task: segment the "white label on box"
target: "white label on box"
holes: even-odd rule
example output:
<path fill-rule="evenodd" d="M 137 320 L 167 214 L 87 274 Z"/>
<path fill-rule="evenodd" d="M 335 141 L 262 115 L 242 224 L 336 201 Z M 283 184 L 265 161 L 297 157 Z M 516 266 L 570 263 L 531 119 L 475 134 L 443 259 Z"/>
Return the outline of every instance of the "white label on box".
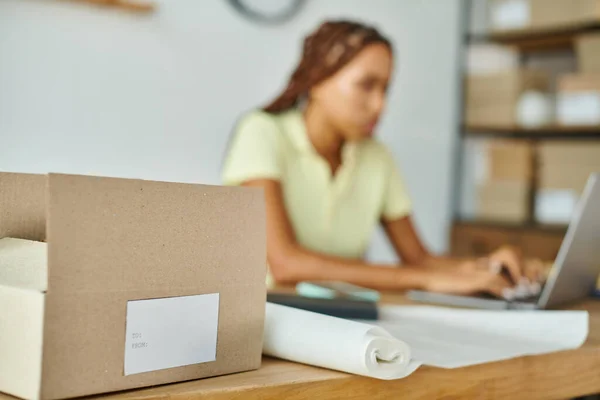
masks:
<path fill-rule="evenodd" d="M 542 189 L 536 194 L 535 211 L 536 220 L 541 223 L 556 224 L 569 223 L 576 207 L 578 199 L 578 195 L 574 190 L 564 189 Z"/>
<path fill-rule="evenodd" d="M 594 91 L 581 91 L 583 92 L 561 93 L 558 97 L 558 118 L 560 123 L 566 125 L 595 125 L 600 124 L 600 92 Z"/>
<path fill-rule="evenodd" d="M 219 307 L 219 293 L 210 294 L 156 299 L 129 301 L 127 305 L 126 338 L 125 343 L 124 374 L 128 375 L 207 362 L 216 361 L 216 353 Z"/>
<path fill-rule="evenodd" d="M 503 1 L 494 3 L 491 12 L 491 23 L 494 29 L 502 30 L 515 29 L 526 27 L 530 21 L 530 6 L 528 0 L 505 0 Z"/>

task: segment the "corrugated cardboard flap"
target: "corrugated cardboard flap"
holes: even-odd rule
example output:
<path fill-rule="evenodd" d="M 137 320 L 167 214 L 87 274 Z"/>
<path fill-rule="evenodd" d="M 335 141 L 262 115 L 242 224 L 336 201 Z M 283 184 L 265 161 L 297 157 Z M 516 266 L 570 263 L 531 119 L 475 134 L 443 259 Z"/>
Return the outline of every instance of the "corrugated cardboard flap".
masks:
<path fill-rule="evenodd" d="M 9 237 L 41 241 L 45 240 L 46 182 L 47 176 L 43 175 L 16 173 L 0 172 L 0 238 Z"/>

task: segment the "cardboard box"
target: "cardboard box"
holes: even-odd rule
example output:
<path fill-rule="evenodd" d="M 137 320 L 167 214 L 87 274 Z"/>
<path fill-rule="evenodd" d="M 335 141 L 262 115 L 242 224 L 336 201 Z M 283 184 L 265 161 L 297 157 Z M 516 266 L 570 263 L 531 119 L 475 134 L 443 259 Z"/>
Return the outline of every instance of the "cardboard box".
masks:
<path fill-rule="evenodd" d="M 502 31 L 523 29 L 528 27 L 531 23 L 531 7 L 530 0 L 491 0 L 489 3 L 489 19 L 490 29 L 493 31 Z"/>
<path fill-rule="evenodd" d="M 521 223 L 528 220 L 530 213 L 529 198 L 530 200 L 530 186 L 528 182 L 495 181 L 484 183 L 478 186 L 478 192 L 476 217 L 485 220 L 489 220 L 516 223 Z"/>
<path fill-rule="evenodd" d="M 500 127 L 513 127 L 517 125 L 517 114 L 516 105 L 508 104 L 510 105 L 495 105 L 487 106 L 465 107 L 465 122 L 467 126 L 472 127 L 482 126 L 485 127 L 489 126 Z"/>
<path fill-rule="evenodd" d="M 548 92 L 550 85 L 549 75 L 544 72 L 536 70 L 512 70 L 499 73 L 483 75 L 471 75 L 466 78 L 466 92 L 465 123 L 470 126 L 496 126 L 513 127 L 519 125 L 517 110 L 518 101 L 523 93 L 530 90 L 535 91 Z"/>
<path fill-rule="evenodd" d="M 499 73 L 484 75 L 475 75 L 467 76 L 466 81 L 466 104 L 468 108 L 491 106 L 510 106 L 515 107 L 520 97 L 524 92 L 528 90 L 546 92 L 550 90 L 550 79 L 548 74 L 543 71 L 531 69 L 520 69 L 518 70 L 510 70 Z"/>
<path fill-rule="evenodd" d="M 489 145 L 487 150 L 488 160 L 488 180 L 496 181 L 530 182 L 533 176 L 534 158 L 534 152 L 532 147 L 529 143 L 517 140 L 494 140 Z"/>
<path fill-rule="evenodd" d="M 573 191 L 578 194 L 582 193 L 588 178 L 591 173 L 600 171 L 600 143 L 591 142 L 553 141 L 540 143 L 538 148 L 539 164 L 539 180 L 538 185 L 540 189 L 549 189 L 554 190 L 565 189 Z"/>
<path fill-rule="evenodd" d="M 588 34 L 577 37 L 576 42 L 576 50 L 578 66 L 579 71 L 583 74 L 600 74 L 600 34 L 597 33 L 593 34 Z"/>
<path fill-rule="evenodd" d="M 520 65 L 520 55 L 519 50 L 511 46 L 508 46 L 488 43 L 482 44 L 472 44 L 467 47 L 466 71 L 469 76 L 497 74 L 505 71 L 518 69 Z"/>
<path fill-rule="evenodd" d="M 0 239 L 8 237 L 47 242 L 47 278 L 20 283 L 0 273 L 0 391 L 28 399 L 59 399 L 194 379 L 254 369 L 260 367 L 264 318 L 266 262 L 265 205 L 261 190 L 55 174 L 39 175 L 0 173 Z M 189 300 L 212 299 L 198 308 L 190 308 Z M 140 361 L 143 368 L 155 370 L 144 372 L 136 371 L 135 361 Z"/>
<path fill-rule="evenodd" d="M 555 28 L 562 28 L 570 26 L 596 22 L 600 19 L 600 0 L 492 0 L 490 7 L 490 30 L 496 32 L 548 30 Z"/>
<path fill-rule="evenodd" d="M 478 211 L 476 215 L 477 218 L 485 221 L 489 221 L 509 223 L 515 223 L 515 224 L 528 222 L 529 214 L 527 209 L 518 203 L 510 202 L 488 201 L 482 201 L 478 206 Z"/>
<path fill-rule="evenodd" d="M 558 86 L 557 117 L 559 123 L 566 126 L 581 125 L 600 125 L 600 74 L 572 74 L 563 76 L 559 79 Z"/>
<path fill-rule="evenodd" d="M 581 165 L 596 166 L 600 167 L 600 143 L 596 141 L 575 142 L 571 141 L 542 141 L 538 146 L 538 154 L 541 167 L 549 165 L 559 165 L 568 167 L 570 165 Z"/>
<path fill-rule="evenodd" d="M 534 29 L 546 29 L 557 28 L 600 21 L 600 0 L 529 0 L 531 9 L 531 20 L 530 27 Z"/>
<path fill-rule="evenodd" d="M 561 76 L 558 80 L 558 92 L 600 92 L 600 73 L 598 74 L 569 74 Z"/>
<path fill-rule="evenodd" d="M 600 165 L 594 166 L 595 165 L 561 164 L 550 164 L 548 165 L 542 165 L 540 169 L 538 185 L 539 189 L 568 189 L 580 195 L 582 194 L 590 174 L 596 172 L 600 172 Z"/>
<path fill-rule="evenodd" d="M 539 189 L 535 197 L 535 220 L 540 223 L 547 224 L 568 224 L 571 220 L 580 196 L 580 194 L 574 190 L 568 189 L 549 189 Z"/>
<path fill-rule="evenodd" d="M 538 149 L 539 164 L 538 185 L 535 202 L 535 217 L 538 222 L 545 223 L 568 223 L 573 215 L 577 202 L 582 194 L 590 174 L 600 171 L 600 143 L 592 142 L 553 141 L 540 143 Z"/>

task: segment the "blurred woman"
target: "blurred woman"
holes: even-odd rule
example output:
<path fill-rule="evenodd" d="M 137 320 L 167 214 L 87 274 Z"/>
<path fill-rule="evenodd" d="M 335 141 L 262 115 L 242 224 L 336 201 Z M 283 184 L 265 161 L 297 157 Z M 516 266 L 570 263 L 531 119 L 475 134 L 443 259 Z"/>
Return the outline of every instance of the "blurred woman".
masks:
<path fill-rule="evenodd" d="M 349 21 L 328 21 L 305 39 L 302 56 L 284 91 L 268 105 L 245 115 L 237 125 L 224 165 L 223 178 L 225 184 L 264 188 L 267 211 L 267 253 L 271 277 L 278 283 L 293 283 L 301 281 L 342 281 L 382 290 L 420 289 L 438 292 L 462 294 L 481 292 L 509 296 L 514 283 L 527 279 L 536 279 L 535 271 L 525 278 L 520 258 L 513 249 L 503 248 L 483 259 L 459 260 L 435 256 L 426 249 L 413 226 L 411 200 L 389 150 L 375 138 L 376 127 L 384 108 L 393 68 L 393 50 L 390 41 L 372 27 Z M 400 268 L 369 264 L 363 258 L 375 226 L 381 223 L 403 264 Z M 503 265 L 511 276 L 497 273 Z"/>

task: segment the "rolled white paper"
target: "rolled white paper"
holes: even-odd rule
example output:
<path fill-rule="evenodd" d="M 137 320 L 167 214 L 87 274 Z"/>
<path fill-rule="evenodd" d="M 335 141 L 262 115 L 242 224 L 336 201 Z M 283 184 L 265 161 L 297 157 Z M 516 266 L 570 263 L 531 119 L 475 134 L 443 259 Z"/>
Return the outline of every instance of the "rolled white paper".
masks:
<path fill-rule="evenodd" d="M 266 310 L 263 352 L 266 355 L 301 363 L 387 380 L 402 378 L 413 372 L 420 364 L 411 363 L 411 352 L 407 344 L 397 339 L 381 328 L 362 323 L 342 319 L 270 303 L 266 303 Z"/>

